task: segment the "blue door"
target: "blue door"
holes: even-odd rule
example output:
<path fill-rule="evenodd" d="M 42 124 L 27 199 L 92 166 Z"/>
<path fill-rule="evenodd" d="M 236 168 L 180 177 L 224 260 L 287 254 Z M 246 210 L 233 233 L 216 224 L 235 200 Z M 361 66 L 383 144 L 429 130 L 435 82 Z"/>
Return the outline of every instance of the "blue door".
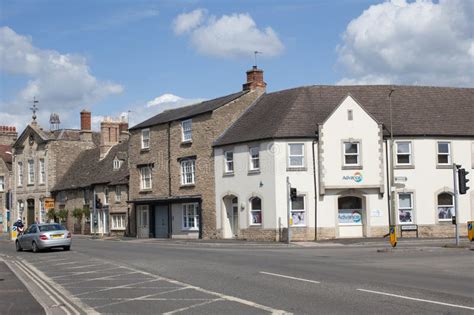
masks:
<path fill-rule="evenodd" d="M 159 206 L 155 206 L 155 237 L 158 238 L 167 238 L 169 237 L 169 233 L 168 212 L 168 206 L 164 205 L 165 206 L 161 205 Z"/>

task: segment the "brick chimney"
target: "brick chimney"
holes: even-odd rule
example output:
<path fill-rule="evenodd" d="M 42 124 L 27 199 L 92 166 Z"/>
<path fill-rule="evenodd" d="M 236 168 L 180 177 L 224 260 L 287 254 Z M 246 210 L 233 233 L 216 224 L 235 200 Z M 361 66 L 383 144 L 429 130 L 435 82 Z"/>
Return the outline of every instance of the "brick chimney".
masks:
<path fill-rule="evenodd" d="M 80 137 L 81 141 L 92 141 L 91 117 L 91 112 L 84 109 L 80 113 L 81 126 L 80 133 Z"/>
<path fill-rule="evenodd" d="M 11 145 L 17 140 L 18 136 L 18 134 L 16 130 L 16 127 L 12 126 L 0 126 L 0 145 Z"/>
<path fill-rule="evenodd" d="M 251 69 L 246 72 L 247 76 L 247 82 L 243 85 L 243 89 L 244 91 L 249 90 L 254 90 L 258 88 L 262 88 L 264 89 L 266 88 L 266 84 L 264 81 L 263 74 L 263 70 L 257 68 L 257 66 L 253 66 L 252 69 Z"/>

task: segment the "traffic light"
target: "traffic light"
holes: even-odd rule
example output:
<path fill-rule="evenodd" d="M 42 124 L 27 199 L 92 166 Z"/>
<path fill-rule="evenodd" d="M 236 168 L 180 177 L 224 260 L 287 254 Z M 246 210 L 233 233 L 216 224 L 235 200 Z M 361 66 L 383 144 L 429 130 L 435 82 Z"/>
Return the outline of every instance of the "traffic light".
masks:
<path fill-rule="evenodd" d="M 467 179 L 467 175 L 470 173 L 463 168 L 462 168 L 458 170 L 459 188 L 459 194 L 466 194 L 467 190 L 471 189 L 466 185 L 469 181 L 469 179 Z"/>
<path fill-rule="evenodd" d="M 295 188 L 290 188 L 290 196 L 291 200 L 295 200 L 297 197 L 297 189 Z"/>

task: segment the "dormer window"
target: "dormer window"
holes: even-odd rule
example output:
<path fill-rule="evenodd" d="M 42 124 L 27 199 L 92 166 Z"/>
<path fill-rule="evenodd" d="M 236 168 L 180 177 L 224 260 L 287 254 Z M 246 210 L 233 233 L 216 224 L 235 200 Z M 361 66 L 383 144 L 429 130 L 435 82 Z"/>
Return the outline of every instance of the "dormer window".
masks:
<path fill-rule="evenodd" d="M 182 130 L 182 142 L 191 142 L 192 140 L 192 119 L 188 119 L 181 122 Z"/>
<path fill-rule="evenodd" d="M 116 170 L 120 169 L 120 168 L 122 165 L 123 161 L 116 158 L 113 161 L 113 169 Z"/>

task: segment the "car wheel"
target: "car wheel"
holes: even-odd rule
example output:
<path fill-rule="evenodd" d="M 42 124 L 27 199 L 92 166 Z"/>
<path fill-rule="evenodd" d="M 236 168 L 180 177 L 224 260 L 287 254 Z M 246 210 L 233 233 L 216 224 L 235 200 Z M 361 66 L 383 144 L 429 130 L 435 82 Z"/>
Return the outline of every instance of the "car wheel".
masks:
<path fill-rule="evenodd" d="M 22 248 L 19 241 L 17 240 L 15 244 L 16 247 L 16 251 L 20 252 L 21 250 L 22 252 Z"/>
<path fill-rule="evenodd" d="M 70 246 L 65 246 L 63 247 L 64 251 L 69 251 L 70 250 Z"/>
<path fill-rule="evenodd" d="M 33 241 L 32 244 L 32 251 L 35 253 L 39 252 L 39 249 L 36 243 L 36 242 Z"/>

